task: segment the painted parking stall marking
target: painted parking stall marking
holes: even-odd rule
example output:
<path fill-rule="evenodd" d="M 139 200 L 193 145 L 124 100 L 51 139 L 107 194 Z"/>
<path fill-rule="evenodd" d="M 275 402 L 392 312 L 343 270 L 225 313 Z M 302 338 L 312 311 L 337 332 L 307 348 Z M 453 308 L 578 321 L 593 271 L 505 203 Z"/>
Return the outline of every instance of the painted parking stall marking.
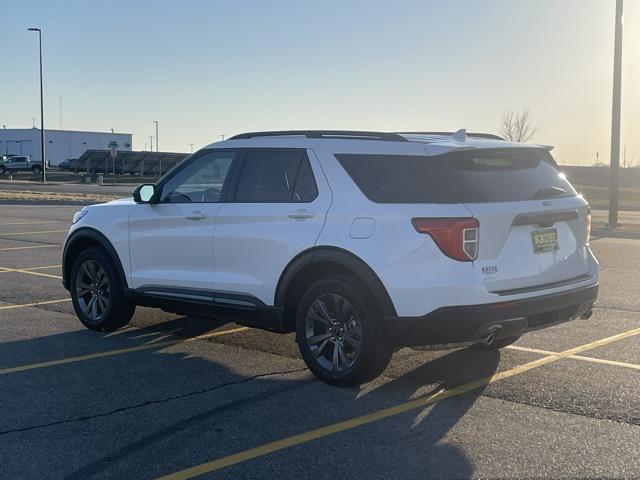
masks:
<path fill-rule="evenodd" d="M 577 354 L 635 336 L 640 334 L 640 327 L 619 334 L 608 337 L 544 357 L 493 375 L 479 379 L 449 390 L 441 390 L 431 395 L 419 398 L 385 409 L 369 414 L 339 422 L 266 444 L 164 476 L 156 480 L 182 480 L 208 473 L 291 447 L 329 436 L 341 432 L 383 420 L 411 410 L 424 407 L 448 398 L 458 396 L 504 379 L 509 378 L 572 356 Z"/>
<path fill-rule="evenodd" d="M 219 331 L 211 332 L 186 339 L 182 339 L 152 342 L 141 345 L 78 356 L 68 357 L 50 361 L 42 362 L 3 369 L 0 369 L 0 375 L 22 372 L 50 367 L 114 356 L 146 350 L 151 349 L 160 349 L 175 345 L 191 342 L 197 340 L 202 340 L 245 331 L 250 329 L 247 327 L 240 327 Z"/>

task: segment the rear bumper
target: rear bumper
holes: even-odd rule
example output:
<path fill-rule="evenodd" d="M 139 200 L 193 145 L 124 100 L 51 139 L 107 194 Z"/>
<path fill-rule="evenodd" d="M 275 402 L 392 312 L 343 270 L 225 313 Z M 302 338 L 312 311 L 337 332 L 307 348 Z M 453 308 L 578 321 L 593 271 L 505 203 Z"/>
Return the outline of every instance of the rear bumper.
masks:
<path fill-rule="evenodd" d="M 395 346 L 419 346 L 428 345 L 445 348 L 455 344 L 478 343 L 494 332 L 496 339 L 519 335 L 532 330 L 543 328 L 580 317 L 591 310 L 597 298 L 598 284 L 552 294 L 511 301 L 478 305 L 442 307 L 424 316 L 414 317 L 385 317 L 385 322 L 389 336 Z"/>

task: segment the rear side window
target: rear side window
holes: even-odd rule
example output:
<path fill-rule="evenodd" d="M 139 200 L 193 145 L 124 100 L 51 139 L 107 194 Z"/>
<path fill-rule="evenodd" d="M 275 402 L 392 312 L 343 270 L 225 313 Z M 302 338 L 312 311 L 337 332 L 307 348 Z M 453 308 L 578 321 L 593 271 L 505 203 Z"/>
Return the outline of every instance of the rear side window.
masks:
<path fill-rule="evenodd" d="M 317 197 L 317 188 L 309 162 L 305 152 L 300 150 L 251 150 L 246 155 L 236 190 L 235 201 L 243 203 L 296 203 L 309 202 Z"/>
<path fill-rule="evenodd" d="M 474 203 L 518 201 L 564 196 L 576 196 L 576 191 L 558 170 L 554 160 L 546 150 L 532 148 L 522 149 L 484 149 L 460 151 L 433 156 L 337 154 L 336 157 L 367 198 L 378 203 Z"/>

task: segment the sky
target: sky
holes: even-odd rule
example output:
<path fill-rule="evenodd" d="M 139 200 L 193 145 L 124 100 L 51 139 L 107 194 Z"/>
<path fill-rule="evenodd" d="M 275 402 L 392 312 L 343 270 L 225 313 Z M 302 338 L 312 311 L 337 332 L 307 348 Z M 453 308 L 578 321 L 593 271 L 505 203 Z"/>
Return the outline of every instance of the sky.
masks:
<path fill-rule="evenodd" d="M 37 34 L 26 30 L 31 25 L 43 29 L 46 128 L 60 128 L 59 100 L 62 96 L 62 128 L 133 133 L 134 149 L 144 149 L 158 122 L 160 150 L 186 152 L 243 131 L 288 129 L 417 130 L 466 130 L 498 133 L 502 114 L 509 109 L 528 108 L 537 130 L 532 142 L 555 145 L 554 155 L 561 164 L 590 164 L 609 161 L 615 0 L 555 0 L 339 1 L 238 0 L 122 1 L 69 0 L 62 2 L 19 0 L 3 0 L 0 47 L 3 57 L 0 79 L 0 123 L 10 128 L 27 128 L 39 120 Z M 640 161 L 640 0 L 626 0 L 624 21 L 622 145 L 626 145 L 628 164 Z"/>

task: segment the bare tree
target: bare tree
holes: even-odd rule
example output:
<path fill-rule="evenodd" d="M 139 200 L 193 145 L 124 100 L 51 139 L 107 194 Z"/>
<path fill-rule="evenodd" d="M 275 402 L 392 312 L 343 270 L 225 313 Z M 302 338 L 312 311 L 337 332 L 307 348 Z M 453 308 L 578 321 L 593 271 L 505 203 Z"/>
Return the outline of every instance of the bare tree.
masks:
<path fill-rule="evenodd" d="M 532 138 L 536 131 L 536 127 L 531 124 L 530 117 L 530 113 L 528 108 L 524 108 L 521 110 L 509 110 L 503 114 L 500 130 L 503 137 L 509 141 L 518 142 L 526 142 Z"/>

